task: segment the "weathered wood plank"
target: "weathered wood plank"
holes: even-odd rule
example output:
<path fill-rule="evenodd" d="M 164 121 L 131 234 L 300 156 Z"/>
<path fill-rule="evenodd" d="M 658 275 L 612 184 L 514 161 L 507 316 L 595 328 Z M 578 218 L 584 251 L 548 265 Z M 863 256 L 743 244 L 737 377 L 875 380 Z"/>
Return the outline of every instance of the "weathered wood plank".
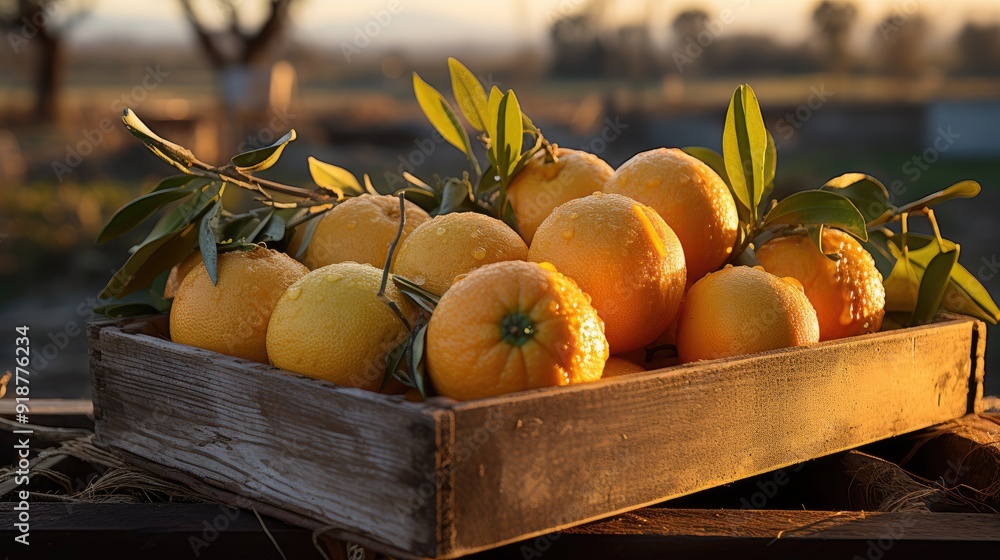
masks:
<path fill-rule="evenodd" d="M 987 514 L 905 512 L 823 511 L 777 510 L 717 510 L 654 508 L 646 508 L 639 511 L 620 515 L 608 520 L 565 530 L 566 535 L 642 535 L 733 538 L 855 540 L 877 539 L 892 535 L 897 539 L 914 540 L 940 540 L 1000 542 L 1000 515 Z"/>
<path fill-rule="evenodd" d="M 213 486 L 384 542 L 418 554 L 437 555 L 441 526 L 436 499 L 414 500 L 415 489 L 439 469 L 442 456 L 436 408 L 302 377 L 261 365 L 105 325 L 91 339 L 94 411 L 98 444 L 150 460 Z"/>
<path fill-rule="evenodd" d="M 458 454 L 453 477 L 457 539 L 455 553 L 473 551 L 558 529 L 805 461 L 962 416 L 969 406 L 970 380 L 979 364 L 971 359 L 975 321 L 963 318 L 911 329 L 888 332 L 716 362 L 698 363 L 580 386 L 550 389 L 454 405 L 456 442 L 485 440 Z"/>

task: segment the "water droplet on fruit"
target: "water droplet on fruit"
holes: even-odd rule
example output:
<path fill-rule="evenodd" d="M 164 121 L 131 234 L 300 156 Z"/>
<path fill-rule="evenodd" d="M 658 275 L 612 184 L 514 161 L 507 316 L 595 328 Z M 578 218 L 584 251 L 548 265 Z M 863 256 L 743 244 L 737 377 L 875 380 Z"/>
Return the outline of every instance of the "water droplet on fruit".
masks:
<path fill-rule="evenodd" d="M 569 219 L 576 219 L 579 217 L 578 213 L 572 213 L 569 215 Z"/>
<path fill-rule="evenodd" d="M 442 236 L 446 233 L 446 229 L 443 227 L 438 227 L 435 232 L 437 236 Z"/>
<path fill-rule="evenodd" d="M 301 287 L 289 287 L 286 291 L 286 295 L 288 299 L 293 301 L 297 299 L 300 295 L 301 291 Z"/>
<path fill-rule="evenodd" d="M 357 226 L 357 222 L 355 221 L 349 221 L 346 225 L 347 230 L 352 230 L 356 228 Z"/>
<path fill-rule="evenodd" d="M 553 300 L 549 302 L 548 307 L 549 311 L 553 313 L 555 313 L 559 311 L 560 307 L 559 303 Z"/>
<path fill-rule="evenodd" d="M 472 256 L 477 260 L 483 260 L 486 256 L 486 251 L 483 247 L 478 247 L 472 251 Z"/>
<path fill-rule="evenodd" d="M 476 231 L 471 232 L 470 237 L 473 239 L 478 239 L 480 235 L 480 231 L 478 230 L 474 230 Z"/>
<path fill-rule="evenodd" d="M 566 229 L 561 232 L 562 237 L 566 240 L 570 240 L 573 238 L 574 234 L 574 230 L 572 229 Z"/>
<path fill-rule="evenodd" d="M 426 282 L 426 280 L 424 276 L 415 276 L 412 280 L 413 283 L 419 286 L 423 286 Z"/>
<path fill-rule="evenodd" d="M 330 273 L 325 275 L 325 280 L 328 282 L 333 283 L 337 282 L 343 278 L 343 276 L 339 274 L 334 273 Z"/>

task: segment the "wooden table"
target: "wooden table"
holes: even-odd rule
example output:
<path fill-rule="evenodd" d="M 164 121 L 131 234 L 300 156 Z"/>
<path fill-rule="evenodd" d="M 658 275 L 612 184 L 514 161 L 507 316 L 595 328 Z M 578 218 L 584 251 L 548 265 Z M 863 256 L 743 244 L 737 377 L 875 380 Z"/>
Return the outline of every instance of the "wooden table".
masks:
<path fill-rule="evenodd" d="M 1000 550 L 1000 414 L 991 411 L 979 416 L 971 415 L 954 422 L 791 467 L 640 510 L 474 555 L 469 558 L 702 558 L 738 556 L 744 558 L 928 558 L 986 553 L 987 558 Z M 43 501 L 36 495 L 31 504 L 31 547 L 25 550 L 13 544 L 16 498 L 11 481 L 0 485 L 0 506 L 4 521 L 0 526 L 0 550 L 11 557 L 54 558 L 69 554 L 97 554 L 102 558 L 282 558 L 310 559 L 323 557 L 315 546 L 312 532 L 246 511 L 208 503 L 72 503 Z M 38 424 L 83 431 L 89 426 L 87 402 L 36 402 L 31 419 Z M 63 456 L 35 461 L 33 491 L 58 493 L 61 485 L 39 474 L 44 468 L 72 479 L 89 467 L 77 460 Z M 349 544 L 321 537 L 316 540 L 330 557 L 357 560 L 376 557 Z M 0 449 L 6 462 L 12 461 L 13 434 L 5 430 Z M 0 401 L 0 416 L 10 417 L 9 401 Z M 73 437 L 77 432 L 67 431 L 55 437 Z"/>

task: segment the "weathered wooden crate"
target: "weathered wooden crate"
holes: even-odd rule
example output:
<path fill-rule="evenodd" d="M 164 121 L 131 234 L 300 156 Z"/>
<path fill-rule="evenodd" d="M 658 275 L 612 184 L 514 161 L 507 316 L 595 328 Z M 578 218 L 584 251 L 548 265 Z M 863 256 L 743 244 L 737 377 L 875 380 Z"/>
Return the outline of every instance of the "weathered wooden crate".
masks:
<path fill-rule="evenodd" d="M 97 442 L 131 462 L 166 477 L 185 482 L 221 500 L 311 528 L 329 527 L 328 533 L 401 557 L 455 557 L 612 515 L 942 422 L 977 410 L 982 392 L 985 325 L 967 317 L 943 316 L 935 324 L 732 359 L 698 363 L 570 387 L 545 389 L 463 403 L 437 397 L 424 403 L 337 386 L 270 367 L 169 342 L 164 317 L 94 323 L 89 329 Z"/>

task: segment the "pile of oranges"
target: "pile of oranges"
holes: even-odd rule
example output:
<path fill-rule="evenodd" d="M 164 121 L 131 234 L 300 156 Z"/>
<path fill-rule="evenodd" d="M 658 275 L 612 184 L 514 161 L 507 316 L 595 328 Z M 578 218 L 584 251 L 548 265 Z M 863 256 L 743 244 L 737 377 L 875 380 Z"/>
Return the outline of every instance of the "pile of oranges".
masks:
<path fill-rule="evenodd" d="M 275 366 L 341 385 L 376 391 L 383 388 L 386 365 L 415 328 L 427 329 L 423 349 L 427 374 L 437 394 L 460 400 L 483 398 L 539 387 L 596 381 L 678 363 L 725 358 L 874 332 L 881 328 L 886 294 L 874 260 L 852 236 L 832 228 L 822 230 L 822 253 L 809 237 L 792 234 L 774 238 L 755 249 L 761 266 L 733 266 L 739 226 L 736 202 L 723 179 L 706 164 L 680 150 L 662 148 L 638 154 L 615 170 L 593 153 L 555 148 L 532 158 L 509 185 L 508 194 L 520 232 L 486 214 L 463 212 L 432 216 L 408 200 L 401 215 L 399 198 L 364 194 L 344 201 L 322 216 L 300 260 L 264 247 L 219 255 L 217 286 L 211 283 L 204 265 L 190 258 L 172 271 L 170 291 L 175 293 L 170 318 L 172 340 Z M 383 277 L 383 267 L 437 298 L 433 310 L 423 308 Z M 390 247 L 399 235 L 390 263 Z"/>

